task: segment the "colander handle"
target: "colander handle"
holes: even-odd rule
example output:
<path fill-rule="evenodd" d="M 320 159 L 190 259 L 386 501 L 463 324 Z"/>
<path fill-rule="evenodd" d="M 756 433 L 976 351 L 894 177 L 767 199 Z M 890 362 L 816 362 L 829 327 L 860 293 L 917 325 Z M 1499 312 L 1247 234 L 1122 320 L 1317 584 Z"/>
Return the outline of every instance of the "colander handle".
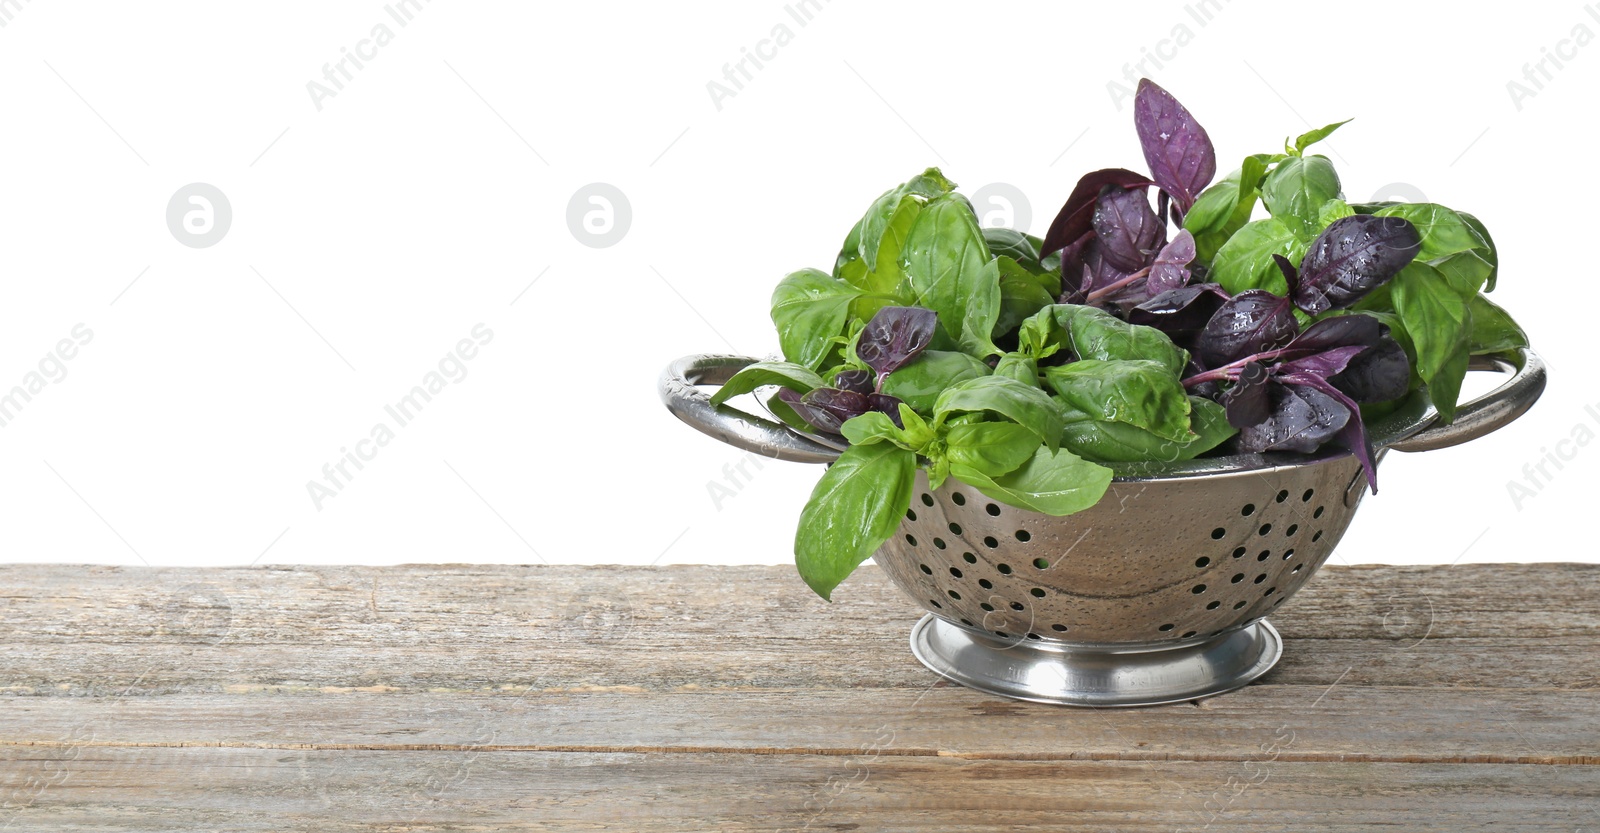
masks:
<path fill-rule="evenodd" d="M 804 437 L 780 424 L 751 415 L 727 405 L 712 406 L 709 395 L 696 386 L 704 384 L 722 384 L 744 367 L 757 361 L 753 358 L 733 355 L 700 354 L 683 357 L 671 363 L 662 374 L 659 383 L 659 393 L 668 410 L 685 423 L 714 438 L 734 446 L 780 460 L 810 463 L 828 463 L 838 458 L 840 451 Z"/>
<path fill-rule="evenodd" d="M 1418 452 L 1450 447 L 1487 435 L 1520 417 L 1539 399 L 1546 385 L 1546 365 L 1534 351 L 1524 348 L 1514 352 L 1476 358 L 1470 369 L 1495 371 L 1510 374 L 1510 378 L 1494 390 L 1459 406 L 1455 420 L 1448 425 L 1435 423 L 1422 431 L 1388 447 L 1404 452 Z"/>

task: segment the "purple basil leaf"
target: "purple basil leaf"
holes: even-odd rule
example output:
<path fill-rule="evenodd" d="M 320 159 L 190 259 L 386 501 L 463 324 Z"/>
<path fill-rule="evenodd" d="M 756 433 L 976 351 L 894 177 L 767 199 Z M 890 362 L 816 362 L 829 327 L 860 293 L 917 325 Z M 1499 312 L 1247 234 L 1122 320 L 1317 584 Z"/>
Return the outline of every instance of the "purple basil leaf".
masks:
<path fill-rule="evenodd" d="M 1150 272 L 1146 281 L 1146 286 L 1151 296 L 1182 287 L 1189 283 L 1190 275 L 1188 265 L 1196 256 L 1195 242 L 1192 234 L 1187 230 L 1182 230 L 1159 251 L 1150 267 Z"/>
<path fill-rule="evenodd" d="M 1352 418 L 1351 409 L 1309 383 L 1280 377 L 1268 384 L 1269 414 L 1265 420 L 1239 429 L 1238 446 L 1243 452 L 1285 451 L 1307 453 L 1314 452 L 1326 441 L 1337 435 Z M 1317 377 L 1307 377 L 1318 382 L 1323 381 Z"/>
<path fill-rule="evenodd" d="M 1243 428 L 1257 425 L 1268 419 L 1271 414 L 1269 371 L 1261 362 L 1250 362 L 1242 367 L 1238 379 L 1219 398 L 1220 403 L 1225 406 L 1228 421 L 1234 428 Z"/>
<path fill-rule="evenodd" d="M 1399 343 L 1385 333 L 1373 346 L 1369 347 L 1352 359 L 1341 373 L 1328 377 L 1329 382 L 1357 402 L 1384 402 L 1399 398 L 1408 392 L 1411 373 L 1410 360 Z"/>
<path fill-rule="evenodd" d="M 1172 95 L 1149 79 L 1141 79 L 1136 93 L 1134 110 L 1135 124 L 1145 159 L 1158 186 L 1170 194 L 1181 214 L 1186 214 L 1202 190 L 1210 183 L 1216 172 L 1215 152 L 1207 133 Z"/>
<path fill-rule="evenodd" d="M 1147 266 L 1164 242 L 1165 226 L 1151 208 L 1148 197 L 1142 189 L 1125 189 L 1115 185 L 1108 185 L 1103 189 L 1092 213 L 1092 226 L 1097 238 L 1101 255 L 1110 265 L 1125 273 L 1132 273 Z"/>
<path fill-rule="evenodd" d="M 1085 268 L 1087 256 L 1096 246 L 1093 232 L 1089 231 L 1061 250 L 1062 293 L 1058 302 L 1065 304 L 1082 304 L 1090 287 L 1085 287 Z"/>
<path fill-rule="evenodd" d="M 1288 344 L 1298 332 L 1298 323 L 1293 314 L 1293 306 L 1288 299 L 1261 289 L 1249 289 L 1225 302 L 1205 326 L 1196 344 L 1196 352 L 1202 364 L 1209 368 L 1216 368 L 1253 354 L 1282 347 Z"/>
<path fill-rule="evenodd" d="M 1299 282 L 1298 272 L 1294 265 L 1283 255 L 1274 253 L 1272 259 L 1286 279 L 1287 297 L 1294 298 L 1298 294 Z"/>
<path fill-rule="evenodd" d="M 897 428 L 904 428 L 899 406 L 903 403 L 899 398 L 884 394 L 872 393 L 868 397 L 871 410 L 881 412 L 888 416 Z"/>
<path fill-rule="evenodd" d="M 1309 390 L 1313 390 L 1337 402 L 1351 415 L 1338 432 L 1339 439 L 1356 457 L 1361 464 L 1373 493 L 1377 493 L 1376 466 L 1372 447 L 1366 434 L 1358 405 L 1325 379 L 1315 376 L 1281 377 L 1286 381 L 1292 380 Z"/>
<path fill-rule="evenodd" d="M 1313 375 L 1325 379 L 1344 371 L 1351 360 L 1367 348 L 1359 344 L 1333 348 L 1283 362 L 1274 368 L 1278 374 Z"/>
<path fill-rule="evenodd" d="M 1095 171 L 1085 175 L 1081 178 L 1058 214 L 1053 221 L 1042 242 L 1040 256 L 1045 257 L 1078 241 L 1092 231 L 1092 217 L 1094 208 L 1104 186 L 1115 185 L 1124 188 L 1142 188 L 1151 184 L 1151 180 L 1145 176 L 1125 169 L 1115 168 Z"/>
<path fill-rule="evenodd" d="M 819 430 L 834 434 L 840 434 L 842 423 L 871 409 L 871 404 L 867 395 L 850 391 L 828 388 L 817 388 L 795 401 L 780 394 L 780 397 L 804 419 Z"/>
<path fill-rule="evenodd" d="M 842 371 L 835 376 L 834 387 L 840 389 L 865 394 L 871 394 L 874 389 L 874 373 L 870 370 L 855 369 Z"/>
<path fill-rule="evenodd" d="M 1415 226 L 1405 218 L 1358 214 L 1336 220 L 1312 242 L 1300 264 L 1300 286 L 1291 294 L 1297 305 L 1308 313 L 1317 314 L 1330 309 L 1348 307 L 1394 276 L 1416 256 L 1421 247 L 1421 238 Z"/>
<path fill-rule="evenodd" d="M 1127 319 L 1130 323 L 1156 327 L 1164 332 L 1181 347 L 1189 348 L 1208 322 L 1229 297 L 1219 284 L 1194 284 L 1162 292 L 1128 311 Z"/>
<path fill-rule="evenodd" d="M 1324 319 L 1314 322 L 1298 335 L 1291 344 L 1291 348 L 1315 351 L 1352 345 L 1371 346 L 1377 344 L 1386 328 L 1373 316 L 1361 314 L 1348 314 Z"/>
<path fill-rule="evenodd" d="M 937 313 L 924 308 L 891 306 L 882 308 L 867 324 L 861 334 L 856 349 L 857 356 L 877 373 L 880 378 L 903 366 L 920 353 L 932 339 L 937 321 Z"/>

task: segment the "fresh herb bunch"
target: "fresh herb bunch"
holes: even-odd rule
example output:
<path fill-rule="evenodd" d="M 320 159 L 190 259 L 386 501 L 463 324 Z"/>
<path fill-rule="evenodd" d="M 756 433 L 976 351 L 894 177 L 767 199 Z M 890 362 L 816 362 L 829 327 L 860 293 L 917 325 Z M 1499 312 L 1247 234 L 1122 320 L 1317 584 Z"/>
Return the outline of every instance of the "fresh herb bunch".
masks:
<path fill-rule="evenodd" d="M 1422 388 L 1445 420 L 1451 420 L 1470 356 L 1526 346 L 1526 336 L 1507 313 L 1479 293 L 1494 289 L 1498 256 L 1479 220 L 1437 204 L 1347 204 L 1330 160 L 1305 151 L 1345 123 L 1309 131 L 1277 153 L 1248 155 L 1238 169 L 1215 183 L 1215 151 L 1206 132 L 1169 92 L 1144 79 L 1136 94 L 1134 122 L 1151 176 L 1123 169 L 1098 170 L 1081 177 L 1043 240 L 1011 229 L 980 227 L 969 201 L 935 168 L 881 195 L 849 232 L 831 273 L 807 268 L 784 277 L 773 294 L 771 311 L 785 360 L 754 363 L 726 382 L 712 402 L 777 385 L 766 406 L 793 429 L 849 443 L 819 482 L 801 516 L 794 549 L 799 573 L 824 598 L 894 533 L 908 508 L 918 467 L 934 489 L 952 476 L 997 501 L 1060 517 L 1099 502 L 1114 474 L 1108 463 L 1185 460 L 1216 453 L 1314 452 L 1330 441 L 1357 455 L 1375 491 L 1373 455 L 1362 422 Z M 1268 216 L 1252 220 L 1258 200 Z"/>

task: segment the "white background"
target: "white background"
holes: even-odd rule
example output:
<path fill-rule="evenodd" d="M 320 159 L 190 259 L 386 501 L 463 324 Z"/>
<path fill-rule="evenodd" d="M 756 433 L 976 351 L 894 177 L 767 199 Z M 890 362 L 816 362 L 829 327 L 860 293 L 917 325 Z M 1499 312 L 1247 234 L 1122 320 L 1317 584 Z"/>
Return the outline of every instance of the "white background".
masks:
<path fill-rule="evenodd" d="M 1226 169 L 1310 127 L 1355 116 L 1326 146 L 1352 200 L 1396 195 L 1392 182 L 1483 218 L 1498 240 L 1504 272 L 1495 299 L 1516 314 L 1552 367 L 1545 401 L 1513 427 L 1466 447 L 1387 459 L 1379 485 L 1335 556 L 1347 562 L 1598 560 L 1592 538 L 1600 447 L 1562 446 L 1574 456 L 1518 506 L 1507 487 L 1580 424 L 1600 433 L 1594 371 L 1593 106 L 1600 48 L 1585 44 L 1517 105 L 1506 86 L 1578 27 L 1600 28 L 1580 4 L 1528 4 L 1488 18 L 1451 3 L 1385 4 L 1380 10 L 1232 0 L 1203 25 L 1178 2 L 1109 5 L 828 2 L 802 27 L 776 2 L 589 4 L 431 1 L 402 29 L 374 2 L 128 3 L 16 0 L 0 18 L 0 391 L 16 384 L 81 321 L 94 338 L 0 433 L 1 560 L 174 565 L 439 562 L 786 563 L 796 518 L 820 468 L 769 462 L 718 507 L 707 489 L 744 456 L 670 419 L 656 398 L 656 375 L 671 358 L 700 351 L 775 351 L 767 297 L 779 277 L 801 266 L 829 267 L 843 235 L 878 192 L 935 163 L 969 192 L 1003 182 L 1025 193 L 1039 234 L 1082 172 L 1106 166 L 1143 167 L 1127 104 L 1117 107 L 1107 85 L 1148 52 L 1169 56 L 1148 70 L 1207 125 Z M 478 322 L 495 335 L 451 385 L 319 511 L 305 486 L 350 448 Z M 168 198 L 191 181 L 215 184 L 231 201 L 233 226 L 215 247 L 191 250 L 165 224 Z M 589 182 L 612 183 L 631 203 L 632 225 L 616 246 L 591 249 L 567 229 L 567 201 Z M 318 110 L 306 85 L 384 22 L 395 37 Z M 719 109 L 706 86 L 782 23 L 794 36 Z"/>

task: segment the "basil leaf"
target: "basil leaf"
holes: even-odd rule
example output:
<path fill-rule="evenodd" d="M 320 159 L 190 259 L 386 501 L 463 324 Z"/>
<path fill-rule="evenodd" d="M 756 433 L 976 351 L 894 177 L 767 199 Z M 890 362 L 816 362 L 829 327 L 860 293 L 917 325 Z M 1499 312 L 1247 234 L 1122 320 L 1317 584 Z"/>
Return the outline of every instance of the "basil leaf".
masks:
<path fill-rule="evenodd" d="M 1526 334 L 1505 310 L 1481 295 L 1474 295 L 1469 303 L 1472 326 L 1468 339 L 1469 352 L 1473 355 L 1495 353 L 1528 347 L 1529 343 Z"/>
<path fill-rule="evenodd" d="M 989 477 L 999 477 L 1016 469 L 1033 456 L 1034 452 L 1042 447 L 1038 438 L 1029 428 L 1013 423 L 991 422 L 951 425 L 945 436 L 945 455 L 952 469 L 975 470 Z"/>
<path fill-rule="evenodd" d="M 1465 298 L 1476 295 L 1485 285 L 1487 280 L 1494 270 L 1494 266 L 1481 255 L 1482 250 L 1469 250 L 1459 252 L 1437 260 L 1431 264 L 1444 276 L 1452 289 Z"/>
<path fill-rule="evenodd" d="M 1485 259 L 1492 267 L 1483 291 L 1492 292 L 1495 288 L 1497 280 L 1498 264 L 1497 249 L 1486 227 L 1474 216 L 1465 212 L 1457 212 L 1461 218 L 1478 236 L 1483 241 L 1484 249 L 1481 253 Z"/>
<path fill-rule="evenodd" d="M 1389 280 L 1417 256 L 1420 244 L 1418 228 L 1404 218 L 1380 215 L 1352 215 L 1333 222 L 1313 240 L 1300 264 L 1297 286 L 1290 287 L 1296 306 L 1308 313 L 1317 314 L 1333 308 L 1347 308 Z"/>
<path fill-rule="evenodd" d="M 1287 284 L 1272 257 L 1275 253 L 1297 263 L 1306 251 L 1306 245 L 1287 224 L 1274 217 L 1251 222 L 1243 226 L 1224 243 L 1213 258 L 1211 278 L 1231 294 L 1237 294 L 1249 289 L 1265 289 L 1279 295 L 1287 294 Z"/>
<path fill-rule="evenodd" d="M 1347 217 L 1356 215 L 1354 211 L 1343 199 L 1334 198 L 1324 203 L 1318 212 L 1318 224 L 1324 229 L 1335 221 Z"/>
<path fill-rule="evenodd" d="M 1188 353 L 1173 344 L 1169 336 L 1154 327 L 1130 324 L 1097 307 L 1074 305 L 1054 305 L 1039 313 L 1052 315 L 1061 333 L 1065 335 L 1072 351 L 1079 359 L 1112 360 L 1147 360 L 1157 362 L 1174 374 L 1181 372 L 1188 362 Z"/>
<path fill-rule="evenodd" d="M 1014 229 L 999 227 L 984 227 L 981 232 L 992 255 L 1009 257 L 1031 273 L 1044 271 L 1038 251 L 1037 244 L 1027 235 Z"/>
<path fill-rule="evenodd" d="M 1206 131 L 1170 93 L 1147 78 L 1139 82 L 1135 98 L 1134 118 L 1144 157 L 1156 183 L 1173 198 L 1181 213 L 1187 211 L 1195 202 L 1197 196 L 1210 183 L 1216 172 L 1215 151 Z"/>
<path fill-rule="evenodd" d="M 1008 256 L 1000 256 L 995 259 L 999 274 L 1000 298 L 1000 309 L 994 329 L 995 333 L 1008 333 L 1042 308 L 1054 304 L 1055 298 L 1042 287 L 1034 276 Z"/>
<path fill-rule="evenodd" d="M 886 442 L 851 446 L 826 470 L 801 514 L 794 547 L 797 568 L 805 583 L 825 599 L 831 599 L 831 592 L 896 531 L 910 504 L 916 466 L 916 454 Z"/>
<path fill-rule="evenodd" d="M 985 363 L 965 353 L 933 350 L 925 350 L 909 364 L 886 376 L 882 389 L 883 393 L 896 397 L 919 412 L 931 412 L 941 391 L 963 381 L 989 376 L 991 370 Z"/>
<path fill-rule="evenodd" d="M 1179 443 L 1190 443 L 1196 438 L 1190 428 L 1190 402 L 1179 378 L 1158 362 L 1140 360 L 1106 361 L 1085 359 L 1069 364 L 1045 369 L 1045 379 L 1070 409 L 1086 414 L 1098 421 L 1123 423 L 1146 430 L 1163 439 Z"/>
<path fill-rule="evenodd" d="M 911 361 L 924 350 L 932 339 L 937 323 L 936 316 L 932 311 L 917 307 L 888 306 L 878 311 L 864 327 L 857 339 L 854 352 L 858 358 L 880 377 L 900 368 Z"/>
<path fill-rule="evenodd" d="M 916 452 L 921 451 L 927 440 L 932 438 L 931 432 L 915 430 L 909 424 L 907 430 L 897 426 L 891 417 L 880 411 L 869 411 L 845 421 L 841 427 L 841 434 L 853 445 L 868 445 L 880 442 L 887 442 L 905 450 Z"/>
<path fill-rule="evenodd" d="M 1117 189 L 1113 188 L 1104 193 L 1096 203 L 1092 216 L 1092 226 L 1096 236 L 1098 252 L 1108 265 L 1122 273 L 1132 273 L 1146 266 L 1165 241 L 1165 218 L 1157 216 L 1144 189 Z"/>
<path fill-rule="evenodd" d="M 1228 422 L 1225 409 L 1217 403 L 1199 396 L 1190 396 L 1192 441 L 1175 442 L 1138 427 L 1118 422 L 1097 420 L 1081 411 L 1069 411 L 1067 424 L 1063 437 L 1063 446 L 1085 458 L 1106 462 L 1175 462 L 1191 459 L 1214 448 L 1238 432 Z"/>
<path fill-rule="evenodd" d="M 803 394 L 825 385 L 824 379 L 810 368 L 790 362 L 756 362 L 740 370 L 717 390 L 710 399 L 711 405 L 719 405 L 731 398 L 749 392 L 766 385 L 778 385 Z"/>
<path fill-rule="evenodd" d="M 1374 213 L 1378 216 L 1404 217 L 1415 226 L 1421 237 L 1421 249 L 1417 256 L 1418 260 L 1431 263 L 1453 254 L 1484 248 L 1486 244 L 1458 213 L 1444 206 L 1430 203 L 1403 203 L 1382 208 Z"/>
<path fill-rule="evenodd" d="M 970 209 L 953 193 L 933 199 L 925 206 L 911 228 L 905 249 L 905 269 L 918 305 L 935 311 L 944 329 L 956 339 L 962 350 L 980 358 L 999 352 L 991 340 L 1001 301 L 998 266 L 992 261 L 982 234 Z"/>
<path fill-rule="evenodd" d="M 1347 120 L 1323 126 L 1300 135 L 1295 141 L 1293 148 L 1296 155 L 1302 154 L 1305 149 L 1311 145 L 1326 138 L 1338 129 L 1352 120 Z"/>
<path fill-rule="evenodd" d="M 833 339 L 841 335 L 848 319 L 850 302 L 862 293 L 858 289 L 817 269 L 802 269 L 785 277 L 774 291 L 771 301 L 771 317 L 777 329 L 783 354 L 789 361 L 815 369 L 822 363 L 834 346 Z"/>
<path fill-rule="evenodd" d="M 781 388 L 765 400 L 765 404 L 769 412 L 790 428 L 806 433 L 815 433 L 816 429 L 795 411 L 796 410 L 781 398 L 781 394 L 787 392 L 793 394 L 788 388 Z"/>
<path fill-rule="evenodd" d="M 879 196 L 869 208 L 860 223 L 858 250 L 860 257 L 873 268 L 880 262 L 879 251 L 895 215 L 906 202 L 923 202 L 948 194 L 957 186 L 945 177 L 938 168 L 928 168 L 921 174 Z"/>
<path fill-rule="evenodd" d="M 1083 459 L 1067 450 L 1052 450 L 1041 446 L 1037 448 L 1033 456 L 1018 469 L 1003 476 L 992 478 L 975 469 L 952 465 L 950 471 L 956 478 L 976 488 L 990 498 L 1009 505 L 1054 516 L 1069 515 L 1095 505 L 1104 494 L 1112 478 L 1112 470 Z"/>
<path fill-rule="evenodd" d="M 833 271 L 834 276 L 846 280 L 846 271 L 850 270 L 857 274 L 863 273 L 867 265 L 860 259 L 860 235 L 864 219 L 858 221 L 851 229 L 846 238 L 837 257 Z"/>
<path fill-rule="evenodd" d="M 1415 349 L 1416 370 L 1428 387 L 1430 398 L 1446 423 L 1453 421 L 1461 386 L 1469 359 L 1468 339 L 1472 324 L 1469 302 L 1453 289 L 1444 275 L 1426 263 L 1412 262 L 1392 280 L 1391 295 L 1395 308 Z"/>
<path fill-rule="evenodd" d="M 1191 421 L 1191 430 L 1199 439 L 1181 447 L 1182 453 L 1178 460 L 1190 459 L 1215 448 L 1237 433 L 1237 429 L 1229 423 L 1224 406 L 1202 396 L 1190 395 Z"/>
<path fill-rule="evenodd" d="M 1010 378 L 1034 387 L 1039 387 L 1038 369 L 1036 360 L 1028 356 L 1017 354 L 1009 354 L 1002 357 L 993 371 L 993 375 Z"/>
<path fill-rule="evenodd" d="M 1322 156 L 1294 156 L 1283 160 L 1267 176 L 1262 186 L 1262 197 L 1272 217 L 1281 221 L 1300 238 L 1308 241 L 1319 232 L 1318 213 L 1322 205 L 1340 194 L 1340 182 L 1330 160 Z"/>
<path fill-rule="evenodd" d="M 1007 377 L 988 376 L 957 383 L 940 394 L 933 408 L 935 426 L 941 426 L 951 414 L 967 412 L 992 412 L 1028 428 L 1046 445 L 1053 449 L 1059 445 L 1063 422 L 1060 406 L 1041 389 Z"/>
<path fill-rule="evenodd" d="M 1299 332 L 1298 322 L 1292 312 L 1293 306 L 1289 298 L 1261 290 L 1247 290 L 1224 302 L 1203 328 L 1195 346 L 1199 359 L 1205 367 L 1218 368 L 1257 353 L 1286 347 Z"/>
<path fill-rule="evenodd" d="M 1053 221 L 1040 245 L 1041 255 L 1054 254 L 1083 240 L 1092 230 L 1092 215 L 1104 186 L 1113 185 L 1123 188 L 1143 188 L 1153 183 L 1147 176 L 1124 169 L 1101 169 L 1082 176 Z"/>

